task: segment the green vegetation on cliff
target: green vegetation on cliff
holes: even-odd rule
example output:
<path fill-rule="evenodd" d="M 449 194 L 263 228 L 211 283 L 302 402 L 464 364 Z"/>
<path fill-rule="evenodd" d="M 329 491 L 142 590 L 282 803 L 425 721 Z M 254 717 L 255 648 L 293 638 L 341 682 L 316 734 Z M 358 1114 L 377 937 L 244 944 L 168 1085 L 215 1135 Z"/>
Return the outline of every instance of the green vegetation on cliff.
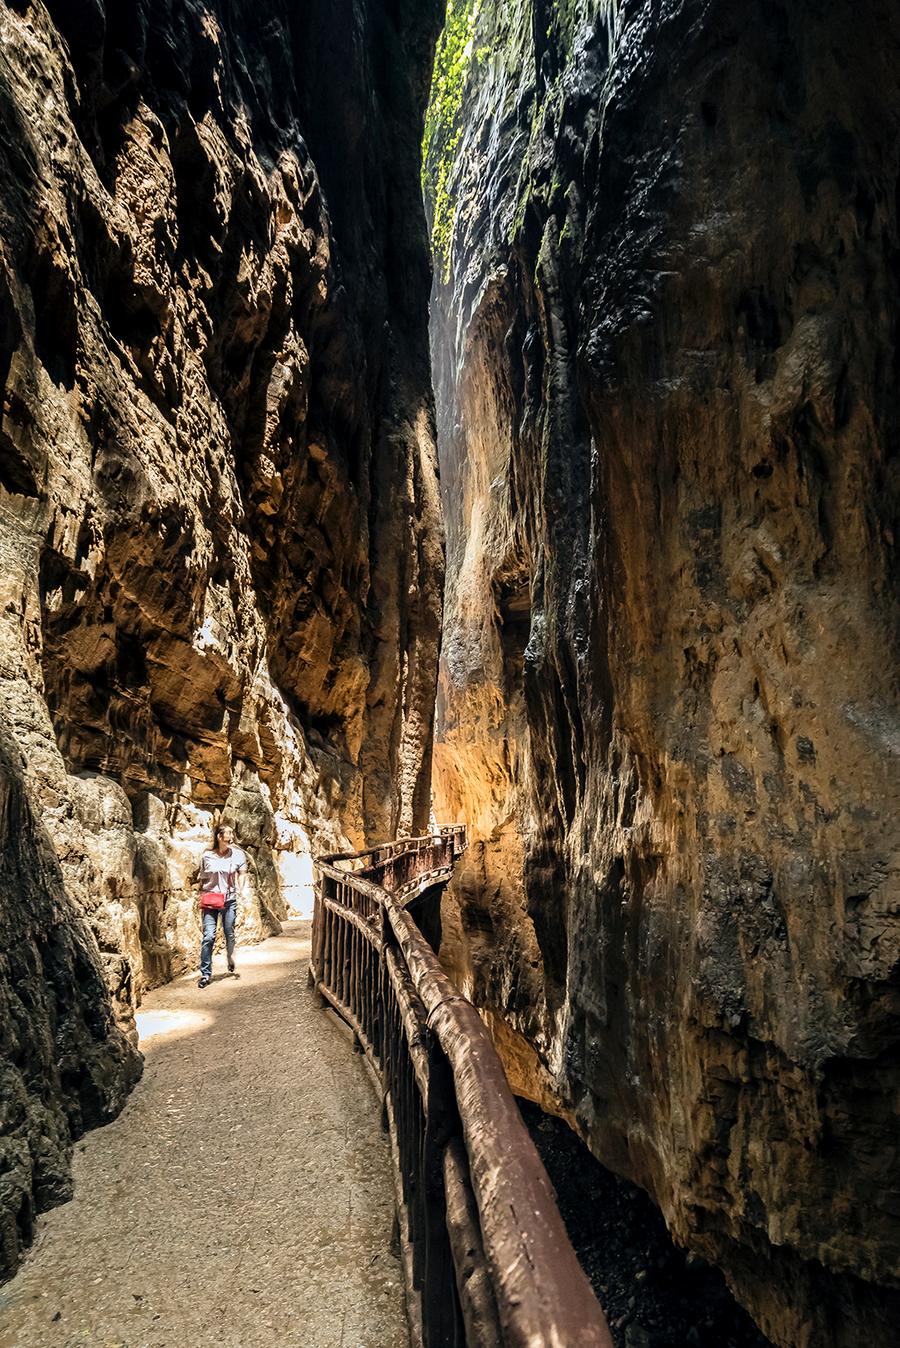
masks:
<path fill-rule="evenodd" d="M 431 224 L 433 256 L 444 280 L 449 279 L 450 245 L 453 224 L 454 204 L 450 189 L 450 180 L 462 132 L 461 110 L 464 90 L 473 52 L 475 24 L 481 0 L 448 0 L 446 23 L 438 43 L 424 133 L 422 165 L 423 190 Z"/>

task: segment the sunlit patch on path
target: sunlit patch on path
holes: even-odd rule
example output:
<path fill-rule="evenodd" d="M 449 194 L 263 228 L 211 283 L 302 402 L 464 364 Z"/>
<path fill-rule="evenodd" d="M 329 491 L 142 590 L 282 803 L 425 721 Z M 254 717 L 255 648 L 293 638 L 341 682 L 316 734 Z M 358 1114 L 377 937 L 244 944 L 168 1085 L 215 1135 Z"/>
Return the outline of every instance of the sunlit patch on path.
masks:
<path fill-rule="evenodd" d="M 212 1021 L 212 1017 L 201 1013 L 187 1010 L 177 1011 L 163 1008 L 137 1012 L 136 1020 L 142 1048 L 147 1053 L 150 1040 L 157 1040 L 162 1037 L 169 1038 L 174 1036 L 193 1033 L 207 1027 Z"/>

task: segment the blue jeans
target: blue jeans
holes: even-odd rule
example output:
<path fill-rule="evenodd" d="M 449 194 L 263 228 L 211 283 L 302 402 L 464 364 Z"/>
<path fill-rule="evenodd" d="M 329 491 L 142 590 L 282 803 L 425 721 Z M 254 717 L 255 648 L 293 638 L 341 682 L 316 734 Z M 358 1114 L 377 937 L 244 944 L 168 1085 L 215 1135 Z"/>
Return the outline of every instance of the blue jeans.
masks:
<path fill-rule="evenodd" d="M 205 909 L 201 910 L 202 915 L 203 933 L 200 961 L 200 970 L 202 978 L 210 978 L 212 970 L 212 956 L 218 921 L 221 915 L 228 959 L 232 959 L 234 947 L 234 933 L 236 918 L 236 900 L 228 900 L 222 910 Z"/>

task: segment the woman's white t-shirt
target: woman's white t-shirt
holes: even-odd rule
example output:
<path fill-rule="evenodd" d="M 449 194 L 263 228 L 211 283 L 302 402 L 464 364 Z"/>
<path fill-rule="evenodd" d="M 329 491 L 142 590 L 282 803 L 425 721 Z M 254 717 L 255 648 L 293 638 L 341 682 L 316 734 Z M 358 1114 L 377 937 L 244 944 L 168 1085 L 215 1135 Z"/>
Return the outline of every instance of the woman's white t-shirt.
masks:
<path fill-rule="evenodd" d="M 205 851 L 202 857 L 199 876 L 202 893 L 220 892 L 226 895 L 226 901 L 237 900 L 237 876 L 246 872 L 248 867 L 248 859 L 246 853 L 239 847 L 231 846 L 225 854 L 221 855 L 215 850 Z"/>

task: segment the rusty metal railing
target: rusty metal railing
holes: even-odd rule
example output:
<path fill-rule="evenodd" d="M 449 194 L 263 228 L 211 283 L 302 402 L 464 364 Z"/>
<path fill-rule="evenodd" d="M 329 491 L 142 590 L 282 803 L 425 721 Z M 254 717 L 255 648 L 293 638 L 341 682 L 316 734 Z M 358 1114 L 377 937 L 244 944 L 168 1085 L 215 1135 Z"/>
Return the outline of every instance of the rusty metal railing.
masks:
<path fill-rule="evenodd" d="M 444 883 L 465 845 L 465 828 L 459 825 L 422 838 L 399 840 L 361 852 L 323 857 L 318 863 L 310 977 L 322 996 L 350 1026 L 382 1086 L 385 1117 L 391 1136 L 413 1341 L 429 1348 L 613 1348 L 604 1315 L 579 1264 L 558 1211 L 553 1190 L 517 1108 L 496 1052 L 477 1010 L 454 988 L 405 905 L 430 887 Z"/>

